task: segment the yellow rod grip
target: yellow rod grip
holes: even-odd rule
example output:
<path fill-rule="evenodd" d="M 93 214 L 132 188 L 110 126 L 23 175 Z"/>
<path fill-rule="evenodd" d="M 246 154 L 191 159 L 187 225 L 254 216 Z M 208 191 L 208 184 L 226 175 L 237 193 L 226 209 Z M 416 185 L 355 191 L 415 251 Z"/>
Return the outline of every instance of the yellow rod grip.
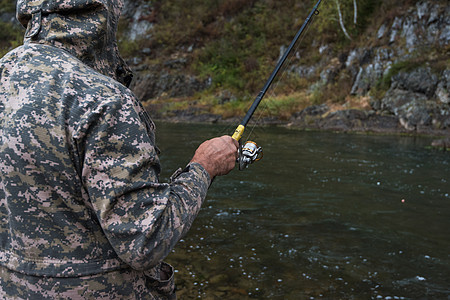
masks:
<path fill-rule="evenodd" d="M 245 128 L 245 126 L 241 125 L 239 125 L 236 129 L 233 135 L 232 134 L 232 138 L 236 140 L 237 141 L 239 141 L 241 138 L 244 132 Z"/>

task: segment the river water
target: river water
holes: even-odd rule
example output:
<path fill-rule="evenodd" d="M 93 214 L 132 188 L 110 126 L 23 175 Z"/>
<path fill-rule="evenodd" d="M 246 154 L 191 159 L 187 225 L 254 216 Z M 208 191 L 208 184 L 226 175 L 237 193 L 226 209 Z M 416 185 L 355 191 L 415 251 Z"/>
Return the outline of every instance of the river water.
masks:
<path fill-rule="evenodd" d="M 387 136 L 309 132 L 276 128 L 256 128 L 252 136 L 264 149 L 264 158 L 244 171 L 235 170 L 227 176 L 216 178 L 208 194 L 207 200 L 189 233 L 166 260 L 175 266 L 179 299 L 450 299 L 450 153 L 429 149 L 431 139 L 426 137 Z M 162 180 L 166 180 L 175 168 L 185 165 L 200 142 L 224 132 L 229 133 L 235 128 L 226 129 L 217 125 L 194 125 L 157 123 L 157 142 L 162 151 L 161 158 L 163 167 Z"/>

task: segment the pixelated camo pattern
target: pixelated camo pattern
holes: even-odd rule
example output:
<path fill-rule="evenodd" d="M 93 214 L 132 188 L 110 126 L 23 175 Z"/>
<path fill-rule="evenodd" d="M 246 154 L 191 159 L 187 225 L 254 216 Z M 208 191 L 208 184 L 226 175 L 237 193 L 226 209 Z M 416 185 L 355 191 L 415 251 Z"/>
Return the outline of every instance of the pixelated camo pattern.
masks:
<path fill-rule="evenodd" d="M 103 56 L 85 55 L 99 50 L 88 48 L 89 42 L 76 40 L 91 36 L 80 33 L 80 27 L 87 32 L 106 6 L 108 11 L 116 1 L 28 1 L 18 0 L 20 22 L 33 19 L 33 10 L 27 11 L 30 3 L 56 3 L 49 15 L 48 6 L 40 6 L 41 29 L 22 46 L 12 51 L 0 60 L 0 276 L 0 298 L 17 299 L 64 298 L 79 299 L 165 299 L 173 296 L 173 273 L 171 267 L 161 262 L 170 252 L 178 241 L 189 229 L 205 197 L 210 181 L 208 173 L 199 164 L 192 164 L 184 170 L 178 170 L 169 183 L 159 183 L 160 165 L 155 144 L 154 125 L 140 103 L 126 87 L 113 79 L 120 79 L 103 70 L 116 68 L 118 60 L 105 60 Z M 71 4 L 79 14 L 83 3 L 94 10 L 85 9 L 80 17 L 69 14 Z M 63 31 L 55 32 L 53 28 L 76 28 L 65 40 Z M 64 18 L 56 20 L 59 9 L 64 9 Z M 79 19 L 73 27 L 71 21 Z"/>
<path fill-rule="evenodd" d="M 122 1 L 116 0 L 17 0 L 17 18 L 26 29 L 26 41 L 31 41 L 35 43 L 44 43 L 65 49 L 91 67 L 103 74 L 111 77 L 126 85 L 130 83 L 132 76 L 131 71 L 119 55 L 116 39 L 117 26 L 123 4 Z"/>

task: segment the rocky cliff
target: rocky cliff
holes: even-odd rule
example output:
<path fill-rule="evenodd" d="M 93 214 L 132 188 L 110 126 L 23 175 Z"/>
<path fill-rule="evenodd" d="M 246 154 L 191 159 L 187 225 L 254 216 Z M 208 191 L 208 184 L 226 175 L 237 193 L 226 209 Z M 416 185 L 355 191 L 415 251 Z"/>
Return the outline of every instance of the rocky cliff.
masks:
<path fill-rule="evenodd" d="M 313 105 L 292 113 L 292 117 L 284 122 L 298 127 L 343 130 L 386 131 L 397 131 L 447 134 L 450 130 L 450 100 L 449 96 L 450 80 L 449 56 L 450 30 L 450 7 L 447 1 L 414 1 L 402 11 L 384 12 L 391 17 L 372 21 L 372 27 L 366 31 L 365 36 L 359 37 L 359 42 L 346 47 L 337 53 L 333 50 L 334 44 L 322 44 L 319 48 L 322 59 L 314 64 L 292 65 L 289 71 L 313 80 L 308 89 L 309 93 L 319 92 L 325 98 L 324 90 L 338 89 L 343 80 L 349 87 L 349 96 L 368 105 L 357 105 L 356 109 L 352 107 L 352 101 L 344 101 L 343 105 L 337 107 L 324 99 L 320 105 Z M 189 63 L 188 55 L 192 50 L 193 46 L 184 48 L 185 54 L 177 58 L 170 57 L 155 65 L 141 65 L 142 58 L 138 56 L 128 58 L 136 70 L 137 76 L 133 86 L 136 94 L 144 100 L 154 99 L 163 95 L 171 97 L 187 97 L 210 87 L 211 79 L 201 80 L 194 74 L 184 71 Z M 127 32 L 131 40 L 144 36 L 151 39 L 152 33 L 154 6 L 148 1 L 126 1 L 125 17 L 128 21 Z M 175 117 L 191 120 L 196 120 L 199 114 L 193 109 L 194 113 L 175 114 Z M 151 48 L 141 49 L 144 55 L 151 52 Z M 220 115 L 208 120 L 224 120 Z M 172 72 L 175 68 L 184 72 Z"/>
<path fill-rule="evenodd" d="M 333 83 L 343 74 L 350 74 L 351 86 L 351 94 L 368 98 L 371 107 L 367 110 L 343 110 L 331 112 L 327 105 L 312 107 L 294 115 L 292 121 L 300 126 L 347 130 L 346 129 L 377 131 L 398 131 L 428 133 L 435 131 L 446 135 L 450 130 L 449 65 L 450 17 L 450 6 L 441 3 L 421 1 L 417 3 L 408 10 L 391 20 L 387 20 L 374 32 L 376 36 L 375 45 L 353 48 L 342 54 L 338 61 L 331 59 L 330 64 L 321 71 L 320 82 L 316 83 L 316 88 L 322 88 Z M 442 51 L 447 58 L 438 62 L 434 59 L 437 51 Z"/>

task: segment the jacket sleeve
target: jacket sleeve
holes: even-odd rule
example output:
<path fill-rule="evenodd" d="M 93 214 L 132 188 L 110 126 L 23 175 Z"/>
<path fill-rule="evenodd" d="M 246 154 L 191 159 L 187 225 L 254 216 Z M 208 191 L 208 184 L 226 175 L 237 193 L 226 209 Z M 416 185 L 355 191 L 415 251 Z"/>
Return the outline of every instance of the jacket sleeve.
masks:
<path fill-rule="evenodd" d="M 194 163 L 182 170 L 178 170 L 172 177 L 169 183 L 158 183 L 160 167 L 154 140 L 153 124 L 138 101 L 131 96 L 124 95 L 121 99 L 104 102 L 85 114 L 80 123 L 81 138 L 77 141 L 82 156 L 81 177 L 93 208 L 106 236 L 120 258 L 134 269 L 146 271 L 164 259 L 188 230 L 199 211 L 211 181 L 207 172 L 201 165 Z"/>

